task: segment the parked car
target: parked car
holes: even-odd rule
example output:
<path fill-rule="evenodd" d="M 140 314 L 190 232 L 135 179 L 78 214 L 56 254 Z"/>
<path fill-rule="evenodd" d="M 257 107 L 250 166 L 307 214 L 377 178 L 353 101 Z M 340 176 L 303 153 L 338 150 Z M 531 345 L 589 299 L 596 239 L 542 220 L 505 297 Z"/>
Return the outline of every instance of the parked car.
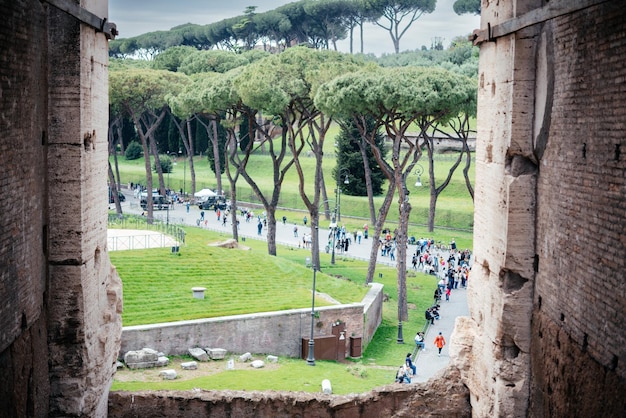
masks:
<path fill-rule="evenodd" d="M 153 210 L 162 210 L 167 209 L 170 205 L 169 200 L 165 197 L 161 195 L 157 195 L 153 194 L 152 198 L 153 204 Z M 148 203 L 147 194 L 143 192 L 141 196 L 140 205 L 143 210 L 147 210 Z"/>
<path fill-rule="evenodd" d="M 226 198 L 222 194 L 221 195 L 209 197 L 205 200 L 198 203 L 199 209 L 206 210 L 212 209 L 216 210 L 218 209 L 223 210 L 227 208 Z"/>
<path fill-rule="evenodd" d="M 118 191 L 118 195 L 119 199 L 120 202 L 124 202 L 126 199 L 125 195 L 122 192 Z M 114 196 L 110 189 L 109 190 L 109 204 L 115 203 L 114 202 Z"/>

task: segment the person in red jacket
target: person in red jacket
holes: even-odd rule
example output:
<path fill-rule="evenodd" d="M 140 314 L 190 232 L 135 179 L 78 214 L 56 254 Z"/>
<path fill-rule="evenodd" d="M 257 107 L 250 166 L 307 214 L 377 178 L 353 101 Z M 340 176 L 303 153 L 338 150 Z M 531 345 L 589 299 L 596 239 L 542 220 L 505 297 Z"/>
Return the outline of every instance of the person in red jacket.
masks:
<path fill-rule="evenodd" d="M 443 347 L 446 343 L 445 339 L 442 334 L 442 332 L 439 332 L 434 341 L 435 346 L 438 348 L 438 356 L 440 356 Z"/>

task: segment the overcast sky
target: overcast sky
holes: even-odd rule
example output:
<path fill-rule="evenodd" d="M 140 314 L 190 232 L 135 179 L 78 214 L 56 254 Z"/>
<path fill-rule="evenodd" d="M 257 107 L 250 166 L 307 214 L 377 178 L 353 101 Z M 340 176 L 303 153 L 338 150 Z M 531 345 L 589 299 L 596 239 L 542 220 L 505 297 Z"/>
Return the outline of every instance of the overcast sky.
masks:
<path fill-rule="evenodd" d="M 204 25 L 242 14 L 247 6 L 257 6 L 256 12 L 264 12 L 291 2 L 275 0 L 109 0 L 109 21 L 115 23 L 120 34 L 118 38 L 132 37 L 152 31 L 165 30 L 186 23 L 192 23 Z M 446 48 L 454 37 L 468 35 L 480 26 L 480 16 L 468 15 L 457 16 L 452 9 L 453 0 L 438 0 L 435 11 L 430 14 L 425 14 L 413 24 L 400 41 L 400 51 L 420 49 L 422 45 L 429 47 L 435 37 L 443 38 L 443 43 Z M 365 53 L 373 53 L 379 56 L 383 53 L 393 53 L 393 44 L 387 31 L 371 23 L 364 27 Z M 339 51 L 349 52 L 348 40 L 338 42 Z M 358 33 L 355 33 L 354 49 L 358 52 L 359 46 Z"/>

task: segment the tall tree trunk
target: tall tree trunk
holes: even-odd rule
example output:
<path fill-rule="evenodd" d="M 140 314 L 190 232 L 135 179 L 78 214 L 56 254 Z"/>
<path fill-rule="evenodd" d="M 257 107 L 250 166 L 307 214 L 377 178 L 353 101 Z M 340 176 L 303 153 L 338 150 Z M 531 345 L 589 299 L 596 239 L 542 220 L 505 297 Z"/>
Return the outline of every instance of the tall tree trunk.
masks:
<path fill-rule="evenodd" d="M 129 107 L 127 107 L 127 111 L 130 115 L 135 125 L 136 130 L 141 142 L 144 155 L 144 164 L 146 172 L 147 204 L 147 223 L 152 224 L 153 222 L 153 210 L 152 187 L 152 176 L 150 156 L 148 145 L 147 136 L 151 136 L 158 127 L 166 114 L 163 110 L 155 120 L 153 120 L 151 126 L 145 125 L 145 131 L 138 115 Z"/>
<path fill-rule="evenodd" d="M 196 176 L 194 164 L 194 160 L 193 158 L 195 154 L 194 145 L 194 141 L 192 140 L 191 125 L 191 121 L 187 121 L 188 141 L 188 149 L 187 159 L 188 157 L 190 175 L 191 179 L 190 178 L 192 188 L 191 189 L 191 193 L 192 199 L 194 199 L 196 188 Z"/>
<path fill-rule="evenodd" d="M 237 153 L 237 143 L 235 134 L 233 129 L 228 129 L 229 137 L 226 145 L 224 151 L 225 170 L 230 187 L 231 215 L 232 229 L 233 239 L 239 242 L 238 230 L 236 222 L 237 220 L 237 194 L 236 183 L 239 176 L 239 170 L 237 169 L 234 176 L 231 172 L 228 155 L 233 152 Z"/>
<path fill-rule="evenodd" d="M 376 220 L 375 204 L 374 203 L 373 188 L 371 178 L 371 170 L 369 164 L 369 160 L 367 154 L 367 144 L 362 137 L 358 142 L 359 148 L 363 162 L 364 166 L 364 170 L 365 176 L 369 210 L 370 214 L 370 221 L 371 225 L 374 225 Z"/>
<path fill-rule="evenodd" d="M 363 21 L 361 21 L 359 25 L 360 29 L 360 53 L 363 54 L 364 52 L 364 36 Z"/>
<path fill-rule="evenodd" d="M 392 181 L 389 186 L 384 200 L 379 210 L 379 215 L 374 224 L 374 233 L 370 235 L 372 243 L 366 278 L 366 284 L 372 283 L 375 271 L 381 233 L 395 193 L 395 185 Z"/>
<path fill-rule="evenodd" d="M 217 192 L 219 195 L 223 194 L 223 191 L 221 175 L 221 156 L 219 150 L 219 142 L 217 126 L 218 122 L 217 118 L 213 118 L 211 121 L 212 131 L 213 129 L 213 136 L 212 145 L 214 157 L 214 170 L 216 178 Z"/>
<path fill-rule="evenodd" d="M 403 183 L 398 187 L 399 203 L 399 226 L 395 235 L 397 255 L 396 262 L 398 275 L 397 279 L 398 293 L 398 318 L 399 322 L 408 321 L 407 293 L 406 284 L 407 235 L 409 218 L 411 206 L 408 200 L 408 195 L 404 192 L 405 188 L 403 176 L 396 174 L 396 181 Z"/>
<path fill-rule="evenodd" d="M 123 142 L 123 128 L 122 130 L 123 124 L 123 119 L 120 117 L 115 125 L 116 125 L 117 135 L 117 139 L 113 141 L 113 153 L 115 165 L 115 174 L 117 179 L 118 189 L 122 188 L 121 187 L 121 180 L 119 170 L 119 165 L 117 155 L 117 144 L 119 144 L 122 153 L 124 149 Z"/>
<path fill-rule="evenodd" d="M 119 190 L 117 186 L 113 172 L 110 161 L 109 160 L 108 167 L 109 186 L 110 190 L 109 193 L 113 198 L 116 209 L 116 213 L 120 216 L 122 215 L 122 210 L 120 200 L 118 194 Z"/>

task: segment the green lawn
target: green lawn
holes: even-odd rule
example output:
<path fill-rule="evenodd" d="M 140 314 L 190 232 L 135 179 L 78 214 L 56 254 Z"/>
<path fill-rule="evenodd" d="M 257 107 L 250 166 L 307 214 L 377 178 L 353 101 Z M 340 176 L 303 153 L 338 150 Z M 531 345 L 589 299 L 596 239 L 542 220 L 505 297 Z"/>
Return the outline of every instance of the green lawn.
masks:
<path fill-rule="evenodd" d="M 247 364 L 236 363 L 235 370 L 226 370 L 226 361 L 220 361 L 217 369 L 212 365 L 213 370 L 208 371 L 197 377 L 188 379 L 185 370 L 179 371 L 177 380 L 164 380 L 158 376 L 158 370 L 137 370 L 125 372 L 125 382 L 114 381 L 111 390 L 135 391 L 146 390 L 191 390 L 195 388 L 210 390 L 269 390 L 288 391 L 321 392 L 321 380 L 327 379 L 331 381 L 334 394 L 362 393 L 383 385 L 393 383 L 397 367 L 386 367 L 366 366 L 359 362 L 340 363 L 332 361 L 316 361 L 315 367 L 308 366 L 305 360 L 281 358 L 276 365 L 268 364 L 267 368 L 253 369 Z M 199 363 L 200 371 L 207 363 Z M 184 361 L 191 361 L 190 357 Z"/>
<path fill-rule="evenodd" d="M 305 267 L 303 262 L 310 250 L 285 250 L 280 252 L 291 252 L 294 260 L 267 256 L 266 243 L 249 239 L 246 243 L 250 250 L 234 250 L 208 245 L 230 238 L 226 235 L 187 226 L 186 244 L 178 255 L 172 255 L 170 248 L 110 252 L 110 259 L 116 267 L 123 282 L 124 300 L 123 322 L 125 326 L 290 309 L 310 306 L 312 273 L 310 269 Z M 317 277 L 317 291 L 330 294 L 341 303 L 360 302 L 369 289 L 363 285 L 364 277 L 352 276 L 353 280 L 337 280 L 325 274 L 325 269 Z M 190 298 L 191 288 L 197 286 L 206 287 L 205 300 Z M 319 300 L 318 305 L 322 306 L 329 303 Z"/>
<path fill-rule="evenodd" d="M 172 255 L 169 248 L 110 252 L 111 261 L 117 268 L 123 283 L 124 299 L 123 325 L 129 325 L 305 307 L 310 307 L 311 270 L 302 266 L 309 250 L 280 247 L 276 257 L 267 256 L 265 241 L 246 240 L 250 250 L 231 250 L 212 247 L 206 244 L 226 239 L 227 235 L 188 226 L 186 244 L 178 255 Z M 359 362 L 316 361 L 316 367 L 310 367 L 301 359 L 280 358 L 278 365 L 272 368 L 258 370 L 250 368 L 227 370 L 224 361 L 221 370 L 187 380 L 183 370 L 176 381 L 164 381 L 159 378 L 152 381 L 144 381 L 145 373 L 138 371 L 124 371 L 124 381 L 115 380 L 112 390 L 206 389 L 320 391 L 321 379 L 330 378 L 335 394 L 364 392 L 381 385 L 392 383 L 399 360 L 412 348 L 411 344 L 397 345 L 397 292 L 396 269 L 380 265 L 376 269 L 376 281 L 384 284 L 384 291 L 389 297 L 383 308 L 383 322 Z M 329 254 L 321 254 L 321 273 L 317 275 L 317 291 L 327 293 L 340 302 L 359 302 L 369 289 L 363 284 L 368 263 L 338 256 L 335 265 L 331 265 Z M 434 277 L 409 271 L 407 282 L 407 298 L 409 305 L 409 321 L 405 322 L 403 330 L 406 341 L 411 342 L 414 334 L 424 326 L 423 310 L 432 303 L 432 293 L 436 285 Z M 208 287 L 204 300 L 189 298 L 192 286 Z M 320 307 L 324 302 L 318 298 L 315 303 Z M 272 293 L 272 298 L 263 297 Z"/>

